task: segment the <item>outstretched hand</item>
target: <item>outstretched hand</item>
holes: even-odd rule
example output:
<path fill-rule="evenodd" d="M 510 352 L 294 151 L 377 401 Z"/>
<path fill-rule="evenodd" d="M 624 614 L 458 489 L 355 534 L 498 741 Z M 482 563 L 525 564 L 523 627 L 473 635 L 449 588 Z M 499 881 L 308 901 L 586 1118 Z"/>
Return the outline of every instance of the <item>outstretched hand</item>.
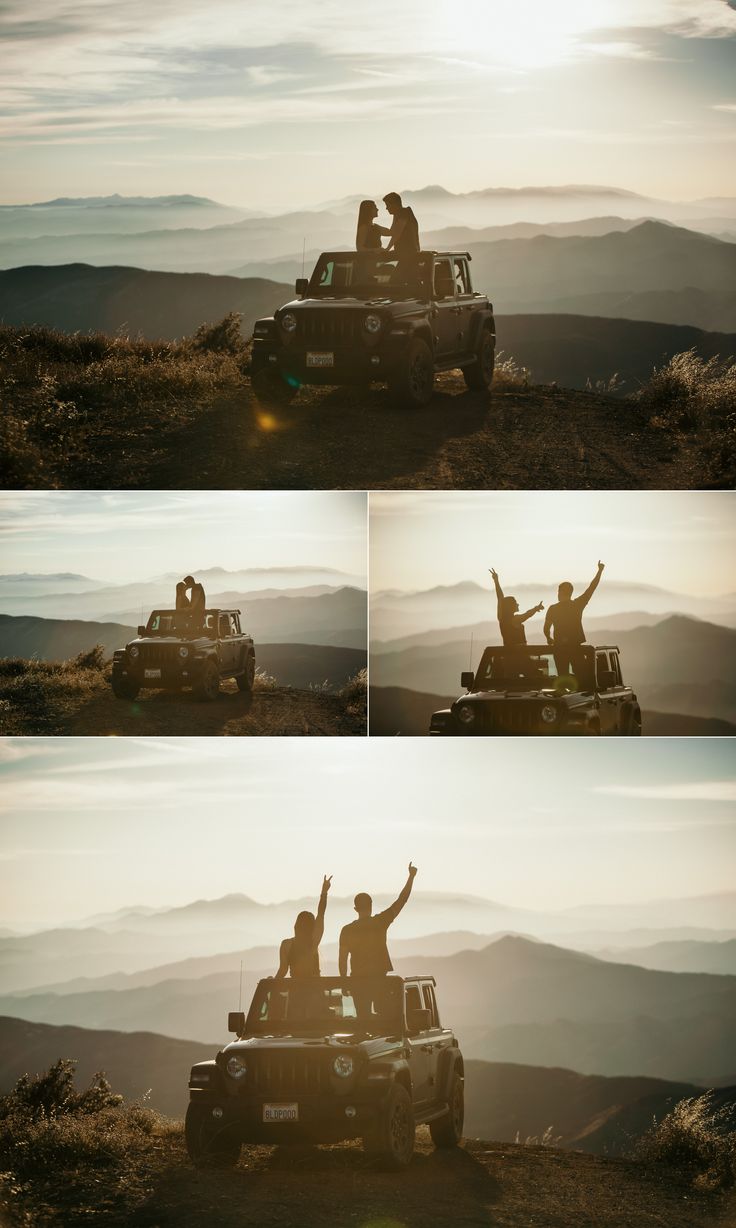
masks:
<path fill-rule="evenodd" d="M 544 603 L 541 601 L 534 607 L 537 612 L 541 612 L 544 608 Z"/>
<path fill-rule="evenodd" d="M 597 565 L 598 569 L 598 570 L 602 572 L 604 570 L 605 564 L 599 560 Z"/>
<path fill-rule="evenodd" d="M 490 573 L 494 581 L 498 579 L 498 575 L 495 569 L 491 567 L 490 572 Z"/>
<path fill-rule="evenodd" d="M 332 875 L 323 877 L 322 891 L 325 893 L 329 891 L 331 885 Z"/>
<path fill-rule="evenodd" d="M 417 873 L 417 868 L 410 861 L 408 869 L 410 878 L 414 878 Z"/>

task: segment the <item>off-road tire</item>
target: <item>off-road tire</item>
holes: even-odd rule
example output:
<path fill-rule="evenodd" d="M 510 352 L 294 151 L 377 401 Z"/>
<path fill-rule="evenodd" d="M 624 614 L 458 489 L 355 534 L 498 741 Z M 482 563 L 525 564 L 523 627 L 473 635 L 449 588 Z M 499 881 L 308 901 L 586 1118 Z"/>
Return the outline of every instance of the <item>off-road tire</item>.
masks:
<path fill-rule="evenodd" d="M 369 1133 L 363 1137 L 364 1151 L 382 1168 L 389 1171 L 399 1171 L 407 1168 L 414 1154 L 415 1124 L 412 1103 L 409 1094 L 403 1086 L 394 1083 L 390 1091 L 380 1119 Z"/>
<path fill-rule="evenodd" d="M 641 736 L 642 732 L 642 720 L 640 708 L 626 708 L 622 715 L 621 732 L 621 736 Z"/>
<path fill-rule="evenodd" d="M 207 661 L 203 668 L 199 680 L 193 685 L 193 694 L 198 701 L 209 702 L 213 701 L 217 698 L 220 688 L 220 680 L 219 671 L 214 661 Z"/>
<path fill-rule="evenodd" d="M 404 407 L 421 408 L 427 405 L 432 398 L 434 385 L 434 363 L 432 353 L 426 342 L 418 337 L 409 342 L 406 351 L 401 360 L 399 368 L 389 381 L 389 392 L 395 403 Z"/>
<path fill-rule="evenodd" d="M 451 1079 L 448 1099 L 449 1105 L 448 1114 L 429 1123 L 430 1134 L 436 1147 L 441 1148 L 450 1148 L 458 1146 L 461 1141 L 464 1121 L 464 1079 L 455 1069 Z"/>
<path fill-rule="evenodd" d="M 476 352 L 476 361 L 463 368 L 463 374 L 466 385 L 469 389 L 479 391 L 488 391 L 492 383 L 495 365 L 495 339 L 489 329 L 483 328 Z"/>
<path fill-rule="evenodd" d="M 599 718 L 595 718 L 588 722 L 585 728 L 585 734 L 588 736 L 601 736 L 602 732 Z"/>
<path fill-rule="evenodd" d="M 251 386 L 258 400 L 265 406 L 276 407 L 288 405 L 294 398 L 299 390 L 297 386 L 288 383 L 279 371 L 263 368 L 251 374 Z"/>
<path fill-rule="evenodd" d="M 189 1103 L 185 1119 L 185 1141 L 188 1154 L 195 1166 L 203 1168 L 232 1168 L 237 1164 L 241 1149 L 241 1143 L 233 1138 L 231 1131 L 218 1125 L 211 1115 L 211 1111 L 204 1106 Z"/>
<path fill-rule="evenodd" d="M 118 679 L 113 675 L 111 682 L 113 693 L 117 699 L 132 701 L 138 696 L 140 688 L 139 685 L 127 679 Z"/>
<path fill-rule="evenodd" d="M 244 673 L 237 676 L 236 681 L 238 689 L 242 692 L 250 693 L 253 689 L 254 684 L 256 663 L 254 653 L 248 652 L 246 657 Z"/>

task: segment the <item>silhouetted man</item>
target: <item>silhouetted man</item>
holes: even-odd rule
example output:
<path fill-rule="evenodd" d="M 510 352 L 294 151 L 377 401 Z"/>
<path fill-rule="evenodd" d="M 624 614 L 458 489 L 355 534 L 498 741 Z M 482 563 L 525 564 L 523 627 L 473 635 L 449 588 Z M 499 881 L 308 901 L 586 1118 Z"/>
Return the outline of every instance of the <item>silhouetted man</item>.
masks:
<path fill-rule="evenodd" d="M 558 602 L 549 607 L 544 624 L 544 632 L 548 643 L 554 648 L 554 658 L 558 676 L 572 673 L 579 677 L 583 671 L 583 657 L 579 646 L 585 643 L 585 635 L 582 624 L 582 613 L 599 584 L 605 565 L 599 561 L 596 574 L 591 583 L 580 596 L 573 598 L 573 585 L 569 582 L 562 582 L 558 587 Z"/>
<path fill-rule="evenodd" d="M 391 249 L 398 256 L 408 256 L 420 252 L 419 232 L 417 220 L 410 206 L 404 206 L 398 193 L 390 192 L 383 199 L 387 210 L 393 219 L 390 231 L 390 238 L 387 249 Z"/>
<path fill-rule="evenodd" d="M 382 976 L 392 971 L 393 967 L 387 948 L 387 930 L 408 902 L 417 868 L 410 862 L 408 878 L 399 896 L 386 910 L 374 915 L 372 911 L 373 903 L 371 896 L 366 893 L 358 893 L 353 902 L 359 919 L 344 926 L 340 933 L 339 948 L 339 972 L 341 977 L 347 977 L 350 962 L 350 976 L 363 977 Z"/>
<path fill-rule="evenodd" d="M 195 581 L 192 576 L 186 576 L 184 582 L 185 586 L 190 590 L 190 614 L 192 627 L 196 629 L 203 627 L 205 619 L 205 611 L 206 605 L 205 592 L 201 583 Z"/>

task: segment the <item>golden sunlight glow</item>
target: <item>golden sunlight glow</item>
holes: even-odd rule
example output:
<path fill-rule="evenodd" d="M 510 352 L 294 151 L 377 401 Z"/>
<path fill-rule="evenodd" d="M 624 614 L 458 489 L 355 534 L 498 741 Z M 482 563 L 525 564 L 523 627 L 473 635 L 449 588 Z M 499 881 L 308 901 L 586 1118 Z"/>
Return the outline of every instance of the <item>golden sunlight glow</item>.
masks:
<path fill-rule="evenodd" d="M 441 5 L 439 13 L 444 41 L 458 52 L 472 56 L 473 60 L 486 66 L 522 70 L 552 66 L 575 57 L 577 44 L 584 42 L 590 31 L 616 25 L 614 0 L 523 0 L 466 0 L 459 14 L 453 6 Z"/>

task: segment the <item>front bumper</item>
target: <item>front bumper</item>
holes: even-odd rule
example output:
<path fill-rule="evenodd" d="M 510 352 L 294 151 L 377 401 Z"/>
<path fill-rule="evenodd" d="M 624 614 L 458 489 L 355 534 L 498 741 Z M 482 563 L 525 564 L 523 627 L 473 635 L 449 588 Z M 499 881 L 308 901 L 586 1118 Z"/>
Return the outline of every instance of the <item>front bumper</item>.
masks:
<path fill-rule="evenodd" d="M 399 367 L 408 334 L 403 333 L 395 338 L 385 338 L 377 345 L 347 347 L 321 342 L 308 350 L 298 345 L 282 346 L 274 339 L 253 342 L 252 374 L 267 370 L 277 372 L 289 383 L 300 385 L 363 385 L 390 379 Z M 309 366 L 307 360 L 307 353 L 331 354 L 333 363 L 329 366 Z"/>
<path fill-rule="evenodd" d="M 162 663 L 161 665 L 134 665 L 129 662 L 113 662 L 112 675 L 114 679 L 129 681 L 142 689 L 171 689 L 196 685 L 201 675 L 203 662 L 190 659 L 186 660 Z"/>
<path fill-rule="evenodd" d="M 371 1095 L 363 1087 L 342 1096 L 295 1095 L 292 1102 L 298 1104 L 299 1120 L 295 1122 L 268 1123 L 263 1121 L 263 1105 L 268 1102 L 261 1096 L 233 1096 L 195 1089 L 190 1091 L 190 1102 L 212 1113 L 213 1123 L 230 1132 L 243 1143 L 293 1143 L 305 1141 L 327 1143 L 360 1136 L 376 1123 L 388 1093 L 389 1084 L 386 1082 Z"/>
<path fill-rule="evenodd" d="M 494 704 L 494 711 L 483 711 L 481 705 L 476 705 L 480 709 L 472 722 L 461 722 L 452 709 L 438 711 L 431 716 L 429 736 L 458 736 L 513 737 L 534 736 L 538 737 L 573 736 L 585 734 L 588 722 L 587 715 L 562 712 L 555 722 L 544 722 L 534 710 L 526 712 L 522 709 L 506 710 Z"/>

